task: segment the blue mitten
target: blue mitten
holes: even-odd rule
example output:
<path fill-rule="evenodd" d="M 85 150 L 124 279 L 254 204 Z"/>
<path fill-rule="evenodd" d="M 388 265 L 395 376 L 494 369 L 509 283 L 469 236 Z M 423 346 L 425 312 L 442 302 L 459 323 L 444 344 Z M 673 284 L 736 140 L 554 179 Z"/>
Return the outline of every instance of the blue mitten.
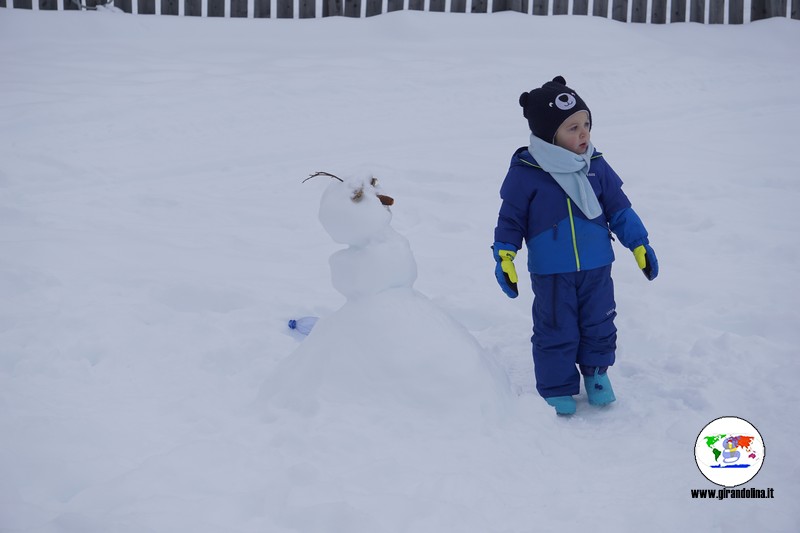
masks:
<path fill-rule="evenodd" d="M 511 298 L 516 298 L 518 295 L 518 289 L 517 285 L 518 279 L 516 271 L 513 263 L 517 250 L 515 246 L 505 243 L 499 242 L 495 242 L 492 247 L 494 257 L 497 263 L 495 271 L 495 275 L 500 286 L 504 293 Z"/>
<path fill-rule="evenodd" d="M 639 267 L 643 272 L 647 279 L 651 281 L 657 277 L 659 271 L 657 258 L 652 248 L 648 243 L 637 247 L 632 251 Z"/>

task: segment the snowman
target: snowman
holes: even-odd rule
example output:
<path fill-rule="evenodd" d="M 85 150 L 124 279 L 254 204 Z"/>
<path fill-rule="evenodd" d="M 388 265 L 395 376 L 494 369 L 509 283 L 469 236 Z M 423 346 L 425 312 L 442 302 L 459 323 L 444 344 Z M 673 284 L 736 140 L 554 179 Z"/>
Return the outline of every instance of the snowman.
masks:
<path fill-rule="evenodd" d="M 334 253 L 329 260 L 333 287 L 347 298 L 340 309 L 320 319 L 299 347 L 283 361 L 261 388 L 260 406 L 273 417 L 285 412 L 306 417 L 320 417 L 331 411 L 359 413 L 372 420 L 376 416 L 398 420 L 421 417 L 458 423 L 477 424 L 495 419 L 508 409 L 511 394 L 507 376 L 491 359 L 467 330 L 413 287 L 417 274 L 417 265 L 407 239 L 391 226 L 393 198 L 383 194 L 375 177 L 365 177 L 343 180 L 327 173 L 317 173 L 332 178 L 321 199 L 318 219 L 332 239 L 346 247 Z"/>

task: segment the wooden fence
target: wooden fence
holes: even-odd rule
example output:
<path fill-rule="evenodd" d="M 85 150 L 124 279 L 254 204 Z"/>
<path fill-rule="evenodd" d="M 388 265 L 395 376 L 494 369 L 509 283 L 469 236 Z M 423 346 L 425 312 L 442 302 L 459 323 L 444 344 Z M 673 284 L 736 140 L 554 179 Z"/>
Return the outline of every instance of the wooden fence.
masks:
<path fill-rule="evenodd" d="M 218 17 L 263 18 L 310 18 L 335 16 L 368 17 L 400 10 L 465 13 L 479 13 L 513 11 L 534 15 L 588 15 L 606 17 L 623 22 L 653 23 L 688 22 L 715 24 L 740 24 L 772 17 L 787 17 L 800 20 L 800 0 L 388 0 L 112 0 L 113 5 L 128 13 Z M 65 10 L 94 9 L 105 0 L 0 0 L 0 7 L 8 7 L 39 10 Z"/>

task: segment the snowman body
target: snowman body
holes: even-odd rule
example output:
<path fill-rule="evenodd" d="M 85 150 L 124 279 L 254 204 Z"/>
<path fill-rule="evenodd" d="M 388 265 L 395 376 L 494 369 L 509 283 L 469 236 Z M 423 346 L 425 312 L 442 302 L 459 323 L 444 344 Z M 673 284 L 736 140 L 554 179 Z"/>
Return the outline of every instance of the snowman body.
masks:
<path fill-rule="evenodd" d="M 365 245 L 352 245 L 331 255 L 329 260 L 333 287 L 351 302 L 389 289 L 412 288 L 417 275 L 417 266 L 408 242 L 405 238 L 388 226 L 384 231 L 374 237 Z"/>

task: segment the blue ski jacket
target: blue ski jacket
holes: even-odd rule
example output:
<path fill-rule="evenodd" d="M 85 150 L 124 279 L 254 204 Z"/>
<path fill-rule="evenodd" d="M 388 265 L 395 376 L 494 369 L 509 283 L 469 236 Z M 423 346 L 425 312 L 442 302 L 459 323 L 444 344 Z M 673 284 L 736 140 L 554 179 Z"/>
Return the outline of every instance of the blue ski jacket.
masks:
<path fill-rule="evenodd" d="M 528 270 L 535 274 L 555 274 L 593 269 L 612 264 L 614 257 L 611 242 L 614 233 L 625 247 L 632 250 L 640 245 L 649 243 L 647 231 L 622 190 L 622 180 L 595 149 L 587 177 L 604 212 L 596 218 L 589 220 L 572 201 L 551 175 L 539 166 L 526 147 L 521 147 L 515 152 L 500 191 L 502 202 L 494 235 L 495 241 L 514 245 L 518 251 L 524 240 L 528 248 Z"/>

